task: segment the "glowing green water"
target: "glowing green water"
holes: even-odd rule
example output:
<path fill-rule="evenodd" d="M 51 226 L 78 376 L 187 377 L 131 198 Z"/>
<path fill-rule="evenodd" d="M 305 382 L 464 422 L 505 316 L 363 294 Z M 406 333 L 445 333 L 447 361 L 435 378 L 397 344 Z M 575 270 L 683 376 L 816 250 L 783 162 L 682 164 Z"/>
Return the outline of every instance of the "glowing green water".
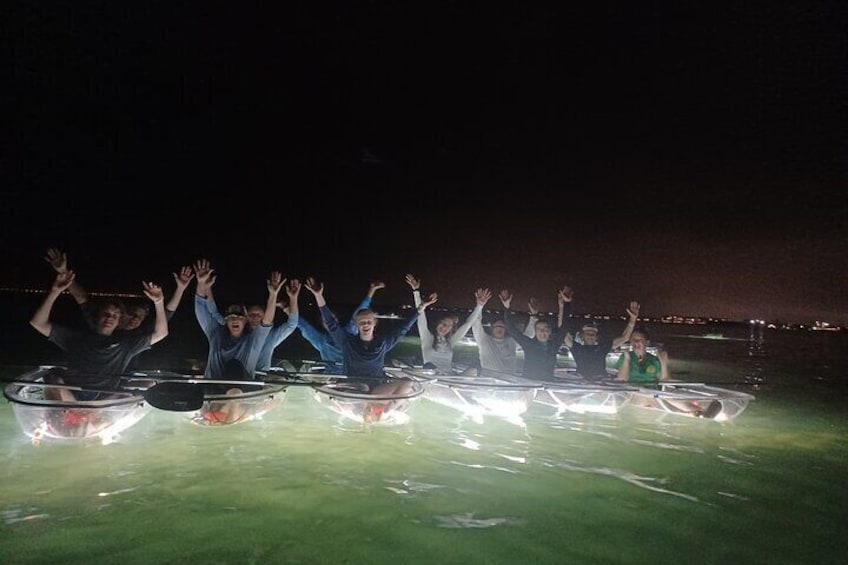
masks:
<path fill-rule="evenodd" d="M 333 564 L 340 563 L 485 564 L 684 563 L 843 564 L 848 551 L 844 538 L 848 441 L 844 385 L 833 385 L 834 369 L 842 370 L 831 335 L 826 342 L 795 343 L 794 353 L 806 352 L 803 362 L 792 366 L 781 338 L 773 338 L 774 347 L 708 340 L 672 343 L 688 359 L 713 346 L 715 362 L 681 360 L 677 367 L 690 378 L 702 374 L 770 377 L 775 383 L 803 382 L 794 388 L 780 385 L 743 389 L 758 397 L 738 419 L 727 424 L 653 413 L 628 406 L 615 416 L 562 414 L 535 403 L 525 415 L 523 426 L 496 419 L 475 423 L 456 411 L 421 398 L 410 408 L 411 422 L 395 428 L 364 427 L 340 418 L 313 399 L 307 388 L 290 388 L 283 404 L 259 421 L 211 429 L 190 424 L 185 414 L 154 410 L 112 444 L 44 442 L 36 447 L 21 433 L 8 401 L 0 403 L 0 507 L 0 563 L 272 563 Z"/>

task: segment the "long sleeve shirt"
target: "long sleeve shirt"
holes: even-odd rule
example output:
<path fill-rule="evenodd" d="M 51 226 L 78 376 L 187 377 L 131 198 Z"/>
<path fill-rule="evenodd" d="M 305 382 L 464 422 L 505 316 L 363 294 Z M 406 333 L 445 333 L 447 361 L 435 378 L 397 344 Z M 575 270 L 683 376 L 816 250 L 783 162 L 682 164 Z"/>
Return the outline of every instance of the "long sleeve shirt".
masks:
<path fill-rule="evenodd" d="M 524 351 L 524 361 L 522 375 L 529 378 L 548 379 L 553 377 L 557 359 L 557 354 L 562 340 L 563 332 L 562 328 L 552 330 L 550 337 L 547 342 L 541 342 L 534 337 L 529 337 L 519 331 L 515 326 L 512 313 L 506 309 L 505 316 L 506 328 L 508 335 L 517 341 Z"/>
<path fill-rule="evenodd" d="M 195 294 L 195 314 L 201 328 L 208 340 L 209 348 L 204 375 L 208 378 L 224 378 L 227 374 L 227 366 L 234 361 L 239 363 L 247 375 L 254 376 L 261 352 L 267 338 L 273 326 L 261 324 L 252 330 L 247 330 L 238 337 L 232 336 L 226 326 L 219 325 L 212 315 L 206 303 L 206 298 Z"/>
<path fill-rule="evenodd" d="M 447 339 L 430 332 L 426 312 L 418 317 L 417 323 L 421 347 L 423 364 L 432 363 L 440 373 L 448 374 L 452 373 L 452 364 L 455 345 L 462 340 L 476 319 L 482 319 L 482 306 L 477 304 L 464 323 L 457 327 Z M 420 291 L 413 291 L 416 308 L 421 305 Z"/>
<path fill-rule="evenodd" d="M 272 327 L 261 349 L 256 366 L 256 370 L 264 371 L 270 368 L 272 364 L 272 358 L 274 350 L 287 338 L 291 335 L 298 326 L 299 320 L 299 313 L 294 313 L 289 315 L 286 321 Z"/>
<path fill-rule="evenodd" d="M 508 335 L 501 339 L 497 339 L 485 331 L 481 317 L 475 320 L 471 327 L 478 349 L 481 369 L 502 373 L 517 374 L 520 367 L 520 363 L 517 353 L 518 342 Z"/>
<path fill-rule="evenodd" d="M 340 345 L 343 353 L 343 363 L 345 374 L 349 376 L 368 377 L 385 377 L 384 368 L 386 355 L 414 325 L 418 317 L 418 311 L 414 310 L 412 315 L 402 324 L 387 334 L 375 335 L 372 341 L 363 341 L 359 335 L 352 335 L 342 328 L 328 306 L 324 305 L 320 307 L 322 318 L 333 340 Z"/>

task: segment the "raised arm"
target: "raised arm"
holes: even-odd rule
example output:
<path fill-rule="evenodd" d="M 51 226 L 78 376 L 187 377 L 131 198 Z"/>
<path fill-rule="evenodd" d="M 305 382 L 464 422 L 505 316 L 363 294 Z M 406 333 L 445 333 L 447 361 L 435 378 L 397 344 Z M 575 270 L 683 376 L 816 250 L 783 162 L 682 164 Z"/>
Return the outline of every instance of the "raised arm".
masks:
<path fill-rule="evenodd" d="M 466 319 L 465 322 L 454 330 L 453 337 L 454 341 L 461 341 L 475 322 L 482 319 L 482 311 L 484 306 L 491 296 L 491 292 L 487 289 L 479 288 L 475 292 L 475 307 Z"/>
<path fill-rule="evenodd" d="M 535 298 L 531 297 L 528 302 L 528 306 L 529 316 L 527 324 L 525 326 L 523 334 L 531 338 L 535 336 L 535 324 L 539 317 L 538 314 L 538 303 Z"/>
<path fill-rule="evenodd" d="M 322 308 L 320 307 L 326 306 L 326 301 L 323 294 L 324 292 L 324 288 L 323 283 L 319 283 L 314 277 L 308 276 L 305 281 L 305 287 L 314 295 L 317 307 Z"/>
<path fill-rule="evenodd" d="M 566 319 L 570 318 L 573 298 L 573 290 L 567 286 L 563 286 L 563 288 L 557 291 L 558 313 L 557 328 L 565 328 Z"/>
<path fill-rule="evenodd" d="M 385 288 L 385 283 L 381 281 L 373 281 L 369 284 L 369 288 L 366 295 L 356 308 L 355 308 L 345 329 L 350 334 L 355 335 L 359 332 L 355 321 L 355 315 L 358 311 L 369 308 L 371 307 L 372 301 L 376 291 Z"/>
<path fill-rule="evenodd" d="M 282 287 L 286 283 L 286 279 L 282 277 L 281 273 L 277 271 L 273 271 L 267 281 L 268 297 L 262 321 L 262 325 L 267 326 L 272 326 L 274 321 L 279 292 Z M 297 285 L 298 293 L 299 291 L 299 281 L 295 281 Z M 296 303 L 294 308 L 297 308 Z"/>
<path fill-rule="evenodd" d="M 629 340 L 634 329 L 636 321 L 637 321 L 640 309 L 640 304 L 635 301 L 631 301 L 629 306 L 626 310 L 629 317 L 628 321 L 621 335 L 612 341 L 612 348 L 616 349 L 620 347 Z"/>
<path fill-rule="evenodd" d="M 422 300 L 420 292 L 420 280 L 410 273 L 405 276 L 406 283 L 411 287 L 413 294 L 414 304 L 417 308 L 421 304 Z"/>
<path fill-rule="evenodd" d="M 195 298 L 195 314 L 198 322 L 207 337 L 211 336 L 217 327 L 221 325 L 216 319 L 211 311 L 208 303 L 212 299 L 211 290 L 211 286 L 216 278 L 208 260 L 204 259 L 200 259 L 195 262 L 194 267 L 195 277 L 197 282 Z"/>
<path fill-rule="evenodd" d="M 512 293 L 506 289 L 502 289 L 499 294 L 499 298 L 505 310 L 507 310 L 510 308 L 512 297 Z"/>
<path fill-rule="evenodd" d="M 435 337 L 430 330 L 426 312 L 426 305 L 424 309 L 420 309 L 416 322 L 422 351 L 432 348 Z M 421 282 L 418 278 L 411 274 L 405 274 L 405 280 L 412 290 L 415 308 L 419 308 L 424 302 L 420 291 Z M 434 293 L 431 296 L 433 304 L 438 298 L 438 294 Z"/>
<path fill-rule="evenodd" d="M 338 347 L 342 347 L 346 337 L 350 335 L 341 328 L 337 319 L 328 306 L 324 294 L 324 285 L 311 276 L 306 279 L 304 286 L 312 293 L 321 314 L 322 320 L 332 340 Z"/>
<path fill-rule="evenodd" d="M 301 284 L 299 279 L 292 279 L 285 288 L 288 298 L 289 305 L 286 310 L 289 317 L 290 318 L 294 317 L 295 321 L 299 318 L 299 306 L 298 302 L 301 289 Z"/>
<path fill-rule="evenodd" d="M 183 266 L 179 272 L 172 273 L 176 286 L 175 290 L 165 307 L 166 310 L 172 313 L 176 311 L 190 282 L 194 277 L 194 273 L 190 266 Z"/>
<path fill-rule="evenodd" d="M 65 253 L 55 248 L 49 248 L 46 253 L 45 259 L 58 274 L 68 273 L 67 262 L 67 257 Z M 81 305 L 87 303 L 89 299 L 88 293 L 78 282 L 74 280 L 67 289 L 77 303 Z"/>
<path fill-rule="evenodd" d="M 75 277 L 75 272 L 66 269 L 63 273 L 57 273 L 56 278 L 47 293 L 45 299 L 33 315 L 30 321 L 30 325 L 43 335 L 49 337 L 52 330 L 52 324 L 50 321 L 50 314 L 53 306 L 56 300 L 64 291 L 68 289 L 73 282 Z"/>
<path fill-rule="evenodd" d="M 145 295 L 153 302 L 155 311 L 155 320 L 154 329 L 151 338 L 151 345 L 155 344 L 167 337 L 168 333 L 168 326 L 167 317 L 164 304 L 164 294 L 161 287 L 151 282 L 142 281 L 143 289 Z"/>
<path fill-rule="evenodd" d="M 482 322 L 482 312 L 481 315 L 473 320 L 471 327 L 474 337 L 478 344 L 478 346 L 486 334 Z M 478 303 L 479 305 L 479 300 L 483 300 L 482 306 L 484 307 L 492 297 L 492 293 L 487 287 L 482 289 L 478 289 Z"/>
<path fill-rule="evenodd" d="M 504 308 L 504 320 L 507 334 L 524 347 L 533 339 L 524 333 L 517 330 L 514 319 L 511 312 L 510 307 L 513 296 L 509 290 L 505 289 L 499 293 L 499 298 Z"/>
<path fill-rule="evenodd" d="M 197 280 L 196 291 L 196 295 L 206 299 L 210 297 L 212 283 L 214 284 L 215 275 L 213 270 L 209 261 L 205 259 L 198 259 L 194 265 L 194 272 Z"/>

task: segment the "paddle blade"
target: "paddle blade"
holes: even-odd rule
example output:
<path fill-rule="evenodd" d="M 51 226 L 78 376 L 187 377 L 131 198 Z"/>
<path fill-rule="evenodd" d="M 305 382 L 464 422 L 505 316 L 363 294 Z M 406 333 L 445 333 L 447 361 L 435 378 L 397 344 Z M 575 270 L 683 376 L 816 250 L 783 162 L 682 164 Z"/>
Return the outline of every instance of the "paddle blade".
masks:
<path fill-rule="evenodd" d="M 153 407 L 163 410 L 181 412 L 195 411 L 201 408 L 204 402 L 204 385 L 196 383 L 164 382 L 160 382 L 146 390 L 144 394 L 145 401 Z"/>

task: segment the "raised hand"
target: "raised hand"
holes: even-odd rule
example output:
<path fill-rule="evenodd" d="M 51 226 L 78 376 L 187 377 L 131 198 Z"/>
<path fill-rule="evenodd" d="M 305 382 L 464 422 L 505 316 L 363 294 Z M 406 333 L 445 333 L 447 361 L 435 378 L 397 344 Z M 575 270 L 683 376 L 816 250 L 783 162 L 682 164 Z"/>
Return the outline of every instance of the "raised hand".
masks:
<path fill-rule="evenodd" d="M 531 316 L 537 316 L 539 311 L 538 306 L 538 302 L 535 297 L 531 297 L 528 302 L 528 309 Z"/>
<path fill-rule="evenodd" d="M 154 304 L 158 304 L 164 301 L 164 294 L 161 287 L 152 282 L 142 281 L 144 293 Z"/>
<path fill-rule="evenodd" d="M 318 282 L 313 276 L 307 276 L 305 283 L 306 288 L 313 294 L 315 299 L 316 305 L 320 308 L 326 305 L 326 301 L 323 294 L 324 290 L 323 283 Z"/>
<path fill-rule="evenodd" d="M 382 289 L 386 287 L 385 283 L 381 281 L 372 281 L 369 286 L 368 293 L 372 298 L 376 291 Z"/>
<path fill-rule="evenodd" d="M 188 285 L 195 275 L 190 266 L 183 266 L 178 273 L 172 273 L 177 287 L 184 290 Z"/>
<path fill-rule="evenodd" d="M 490 300 L 492 296 L 492 292 L 487 288 L 478 288 L 475 292 L 476 301 L 478 305 L 483 306 Z"/>
<path fill-rule="evenodd" d="M 278 271 L 272 271 L 270 277 L 266 281 L 269 294 L 278 294 L 283 285 L 286 283 L 286 279 L 282 277 L 281 273 Z"/>
<path fill-rule="evenodd" d="M 508 309 L 510 308 L 511 301 L 513 297 L 512 293 L 506 289 L 502 289 L 499 294 L 499 298 L 504 307 Z"/>
<path fill-rule="evenodd" d="M 45 260 L 58 273 L 63 273 L 67 272 L 67 258 L 65 253 L 55 248 L 49 248 L 46 253 Z"/>
<path fill-rule="evenodd" d="M 297 302 L 300 290 L 301 290 L 301 282 L 297 279 L 291 279 L 285 289 L 287 294 L 289 298 L 289 303 L 292 304 Z"/>
<path fill-rule="evenodd" d="M 422 303 L 419 308 L 419 312 L 423 312 L 426 308 L 435 303 L 438 299 L 438 294 L 434 292 L 429 295 L 426 300 L 422 300 Z"/>
<path fill-rule="evenodd" d="M 214 271 L 211 267 L 211 263 L 205 259 L 198 259 L 194 265 L 194 271 L 198 283 L 205 285 L 210 284 L 210 279 L 213 275 Z"/>
<path fill-rule="evenodd" d="M 57 293 L 61 293 L 67 290 L 71 285 L 75 279 L 75 275 L 74 271 L 66 270 L 66 271 L 58 273 L 54 281 L 52 286 L 52 290 Z"/>
<path fill-rule="evenodd" d="M 561 302 L 571 302 L 573 299 L 573 289 L 568 286 L 563 286 L 562 289 L 558 290 L 557 294 L 558 298 Z"/>
<path fill-rule="evenodd" d="M 324 288 L 323 283 L 318 282 L 314 277 L 308 276 L 305 281 L 305 285 L 303 285 L 317 297 L 323 295 Z"/>
<path fill-rule="evenodd" d="M 420 290 L 420 279 L 416 278 L 413 274 L 408 274 L 404 277 L 406 281 L 413 291 Z"/>
<path fill-rule="evenodd" d="M 627 307 L 627 312 L 631 320 L 635 322 L 638 318 L 639 313 L 640 309 L 640 304 L 636 301 L 631 301 L 628 309 Z"/>

